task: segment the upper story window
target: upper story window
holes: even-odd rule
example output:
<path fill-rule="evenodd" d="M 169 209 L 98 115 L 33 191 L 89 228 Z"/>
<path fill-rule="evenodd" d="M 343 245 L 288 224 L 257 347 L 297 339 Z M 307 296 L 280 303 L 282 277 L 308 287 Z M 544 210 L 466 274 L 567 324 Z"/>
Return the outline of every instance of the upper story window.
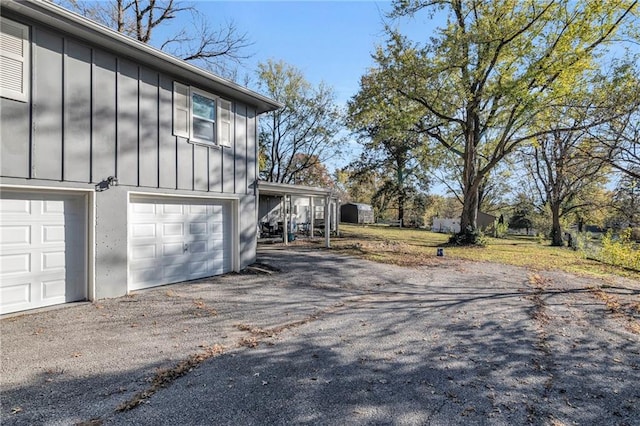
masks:
<path fill-rule="evenodd" d="M 231 115 L 232 103 L 204 91 L 174 81 L 174 134 L 188 139 L 192 142 L 210 145 L 231 146 Z"/>
<path fill-rule="evenodd" d="M 19 101 L 27 102 L 29 94 L 29 27 L 0 16 L 0 96 Z"/>

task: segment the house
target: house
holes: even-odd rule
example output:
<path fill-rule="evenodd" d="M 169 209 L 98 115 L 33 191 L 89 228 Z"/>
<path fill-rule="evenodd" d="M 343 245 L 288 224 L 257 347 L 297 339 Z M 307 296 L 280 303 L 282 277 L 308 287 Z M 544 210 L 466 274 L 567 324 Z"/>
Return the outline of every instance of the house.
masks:
<path fill-rule="evenodd" d="M 432 229 L 433 232 L 448 233 L 460 233 L 460 218 L 433 218 Z M 498 218 L 495 216 L 479 211 L 477 218 L 477 225 L 479 229 L 485 231 L 493 228 L 494 223 Z"/>
<path fill-rule="evenodd" d="M 257 115 L 281 107 L 279 103 L 118 33 L 49 2 L 0 0 L 1 7 L 0 152 L 0 314 L 80 300 L 91 300 L 125 295 L 130 291 L 238 270 L 255 261 L 257 198 Z"/>
<path fill-rule="evenodd" d="M 342 221 L 347 223 L 366 224 L 374 223 L 374 213 L 373 208 L 370 204 L 356 203 L 346 203 L 341 205 L 340 209 L 341 211 L 341 217 Z"/>
<path fill-rule="evenodd" d="M 259 193 L 258 226 L 261 233 L 282 235 L 283 237 L 289 233 L 301 232 L 313 237 L 316 230 L 321 230 L 326 240 L 326 245 L 330 246 L 330 233 L 338 233 L 339 213 L 339 202 L 330 189 L 263 181 L 258 182 Z M 327 221 L 331 232 L 327 233 L 324 228 Z M 288 239 L 284 239 L 285 244 Z"/>

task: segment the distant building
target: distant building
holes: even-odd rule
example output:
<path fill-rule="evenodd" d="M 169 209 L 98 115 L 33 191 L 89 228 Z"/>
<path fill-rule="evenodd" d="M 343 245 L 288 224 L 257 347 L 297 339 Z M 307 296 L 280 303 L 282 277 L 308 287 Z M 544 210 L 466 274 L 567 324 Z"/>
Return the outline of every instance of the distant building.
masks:
<path fill-rule="evenodd" d="M 341 206 L 341 221 L 346 223 L 367 224 L 374 223 L 374 214 L 372 205 L 361 203 L 346 203 Z"/>
<path fill-rule="evenodd" d="M 432 230 L 433 232 L 448 233 L 456 233 L 460 232 L 460 218 L 433 218 Z M 492 228 L 498 217 L 482 212 L 478 212 L 477 223 L 479 229 L 484 230 Z"/>

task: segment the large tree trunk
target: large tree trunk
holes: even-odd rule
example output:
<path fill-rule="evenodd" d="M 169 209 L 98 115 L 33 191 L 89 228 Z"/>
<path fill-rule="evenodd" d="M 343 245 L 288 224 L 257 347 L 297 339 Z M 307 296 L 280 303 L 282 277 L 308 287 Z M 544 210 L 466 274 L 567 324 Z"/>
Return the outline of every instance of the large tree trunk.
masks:
<path fill-rule="evenodd" d="M 460 224 L 461 229 L 460 232 L 463 233 L 468 230 L 475 231 L 477 230 L 477 220 L 479 201 L 479 185 L 476 184 L 464 189 L 464 196 L 463 203 L 464 201 Z"/>
<path fill-rule="evenodd" d="M 551 204 L 552 220 L 552 226 L 550 235 L 551 241 L 551 246 L 563 246 L 563 238 L 561 226 L 560 221 L 560 205 L 555 203 Z"/>
<path fill-rule="evenodd" d="M 460 224 L 460 232 L 457 239 L 458 244 L 477 244 L 477 220 L 480 198 L 480 188 L 482 181 L 482 177 L 478 174 L 477 151 L 476 147 L 480 137 L 476 105 L 473 103 L 467 107 L 467 126 L 465 132 L 465 149 L 463 158 L 464 162 L 463 173 L 463 207 Z"/>

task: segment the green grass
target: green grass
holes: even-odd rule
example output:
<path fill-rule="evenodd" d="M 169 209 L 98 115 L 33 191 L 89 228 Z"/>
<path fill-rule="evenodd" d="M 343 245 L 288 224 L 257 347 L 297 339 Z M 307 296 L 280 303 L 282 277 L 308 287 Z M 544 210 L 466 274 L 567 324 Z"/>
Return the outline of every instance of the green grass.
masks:
<path fill-rule="evenodd" d="M 335 250 L 344 251 L 373 261 L 409 266 L 416 266 L 432 264 L 437 261 L 436 254 L 436 247 L 444 247 L 445 257 L 478 261 L 494 262 L 525 267 L 535 270 L 560 270 L 568 272 L 602 277 L 609 275 L 617 275 L 640 280 L 640 273 L 604 264 L 583 258 L 580 253 L 567 248 L 551 247 L 548 242 L 538 242 L 534 237 L 520 236 L 512 236 L 507 239 L 488 238 L 488 244 L 484 247 L 466 247 L 446 246 L 449 235 L 417 229 L 395 228 L 383 226 L 361 226 L 341 224 L 341 237 L 332 240 L 332 245 Z"/>

